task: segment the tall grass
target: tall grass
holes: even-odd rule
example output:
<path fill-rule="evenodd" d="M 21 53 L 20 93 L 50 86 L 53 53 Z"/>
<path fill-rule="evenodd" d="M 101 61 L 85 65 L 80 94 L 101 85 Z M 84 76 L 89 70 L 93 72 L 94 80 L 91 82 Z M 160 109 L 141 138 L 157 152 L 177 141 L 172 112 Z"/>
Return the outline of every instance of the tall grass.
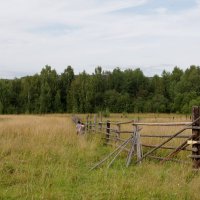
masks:
<path fill-rule="evenodd" d="M 125 163 L 126 155 L 124 154 L 117 159 L 110 169 L 107 169 L 106 164 L 100 168 L 89 172 L 90 167 L 109 153 L 112 149 L 103 145 L 99 136 L 94 134 L 77 136 L 75 132 L 75 127 L 69 115 L 18 116 L 10 115 L 6 116 L 0 116 L 0 199 L 53 199 L 67 199 L 83 200 L 98 199 L 96 200 L 105 199 L 147 199 L 199 199 L 200 195 L 200 179 L 199 175 L 193 172 L 191 166 L 172 163 L 167 163 L 162 165 L 155 161 L 146 160 L 140 165 L 132 165 L 128 168 L 125 167 Z M 113 120 L 116 116 L 111 116 Z"/>

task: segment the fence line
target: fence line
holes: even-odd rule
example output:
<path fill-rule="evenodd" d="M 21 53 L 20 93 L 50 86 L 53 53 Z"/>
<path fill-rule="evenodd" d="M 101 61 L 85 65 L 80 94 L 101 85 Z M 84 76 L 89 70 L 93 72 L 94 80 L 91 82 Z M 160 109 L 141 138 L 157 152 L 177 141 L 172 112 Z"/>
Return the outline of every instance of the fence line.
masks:
<path fill-rule="evenodd" d="M 186 162 L 174 158 L 180 151 L 191 152 L 193 154 L 187 157 L 192 157 L 193 163 L 194 168 L 200 168 L 200 107 L 194 106 L 192 110 L 192 122 L 182 122 L 152 123 L 138 122 L 135 120 L 131 120 L 123 122 L 114 122 L 109 121 L 103 122 L 101 116 L 101 121 L 97 123 L 97 116 L 94 117 L 94 122 L 92 122 L 91 116 L 86 118 L 86 132 L 93 132 L 97 133 L 102 134 L 102 139 L 105 139 L 105 144 L 110 145 L 115 145 L 119 149 L 119 142 L 126 145 L 122 147 L 112 161 L 114 161 L 121 151 L 129 151 L 129 157 L 127 158 L 130 162 L 131 157 L 134 152 L 140 151 L 139 155 L 143 150 L 139 148 L 142 147 L 146 150 L 151 149 L 139 158 L 136 163 L 141 162 L 146 157 L 160 160 L 162 164 L 164 161 Z M 183 128 L 177 132 L 171 135 L 167 134 L 141 134 L 141 126 L 143 127 L 147 126 L 164 127 L 170 127 L 183 126 Z M 156 138 L 166 139 L 159 144 L 150 144 L 142 142 L 138 139 L 137 143 L 134 143 L 135 138 L 134 134 L 137 134 L 139 138 L 152 138 L 152 140 Z M 152 153 L 159 149 L 166 150 L 173 150 L 165 157 L 152 155 Z M 165 145 L 175 139 L 187 139 L 178 146 Z M 131 149 L 127 148 L 127 138 L 123 138 L 121 134 L 130 134 L 129 139 L 132 137 L 133 143 L 129 144 L 130 148 Z M 189 129 L 193 130 L 191 135 L 186 134 L 180 136 L 184 131 Z M 121 128 L 125 125 L 130 125 L 131 130 L 124 130 Z M 191 148 L 186 148 L 190 145 L 192 145 Z"/>

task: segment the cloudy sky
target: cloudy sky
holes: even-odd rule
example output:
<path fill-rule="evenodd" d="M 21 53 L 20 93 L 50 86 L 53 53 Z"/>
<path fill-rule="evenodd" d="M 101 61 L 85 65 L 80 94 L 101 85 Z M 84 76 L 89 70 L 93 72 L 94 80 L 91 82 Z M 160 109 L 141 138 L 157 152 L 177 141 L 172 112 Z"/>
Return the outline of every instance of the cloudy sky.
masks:
<path fill-rule="evenodd" d="M 160 74 L 164 70 L 171 71 L 175 65 L 185 69 L 193 64 L 200 65 L 200 0 L 0 0 L 0 78 L 12 78 L 39 73 L 46 64 L 50 65 L 60 74 L 69 64 L 74 68 L 75 74 L 85 70 L 89 73 L 93 73 L 96 66 L 101 66 L 105 70 L 111 70 L 118 66 L 123 69 L 140 67 L 146 75 Z"/>

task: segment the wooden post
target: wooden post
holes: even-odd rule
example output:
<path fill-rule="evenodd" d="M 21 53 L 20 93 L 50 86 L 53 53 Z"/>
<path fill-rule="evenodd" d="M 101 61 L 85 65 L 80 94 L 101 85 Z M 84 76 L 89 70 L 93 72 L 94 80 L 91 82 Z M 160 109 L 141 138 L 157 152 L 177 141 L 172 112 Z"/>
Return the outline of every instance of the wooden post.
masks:
<path fill-rule="evenodd" d="M 136 146 L 137 152 L 136 150 L 137 154 L 137 160 L 141 160 L 141 159 L 143 155 L 142 147 L 140 139 L 140 131 L 139 133 L 140 130 L 138 126 L 136 126 L 136 135 L 135 133 L 136 139 Z"/>
<path fill-rule="evenodd" d="M 117 124 L 117 136 L 116 140 L 118 140 L 120 137 L 120 133 L 121 129 L 120 124 Z"/>
<path fill-rule="evenodd" d="M 92 114 L 90 114 L 89 127 L 90 131 L 92 131 Z"/>
<path fill-rule="evenodd" d="M 94 127 L 93 131 L 96 132 L 96 128 L 97 120 L 97 115 L 95 113 L 94 118 Z"/>
<path fill-rule="evenodd" d="M 200 168 L 200 144 L 198 144 L 200 141 L 200 130 L 196 129 L 192 129 L 193 141 L 197 141 L 197 143 L 192 145 L 192 149 L 193 149 L 197 150 L 192 152 L 192 156 L 191 156 L 193 159 L 193 166 L 195 169 Z M 198 118 L 200 117 L 200 107 L 196 106 L 195 105 L 192 109 L 192 120 L 194 121 Z M 200 120 L 197 120 L 197 121 L 193 123 L 193 126 L 200 126 Z"/>
<path fill-rule="evenodd" d="M 107 123 L 106 134 L 106 143 L 110 142 L 109 141 L 110 133 L 110 121 L 108 119 Z"/>
<path fill-rule="evenodd" d="M 135 151 L 135 147 L 137 147 L 135 145 L 136 139 L 135 135 L 136 131 L 135 126 L 133 126 L 133 130 L 131 143 L 131 147 L 128 153 L 126 164 L 126 167 L 128 167 L 130 163 Z"/>
<path fill-rule="evenodd" d="M 102 122 L 100 120 L 99 125 L 99 132 L 102 132 Z"/>
<path fill-rule="evenodd" d="M 86 130 L 88 133 L 89 129 L 89 115 L 87 115 L 86 120 Z"/>

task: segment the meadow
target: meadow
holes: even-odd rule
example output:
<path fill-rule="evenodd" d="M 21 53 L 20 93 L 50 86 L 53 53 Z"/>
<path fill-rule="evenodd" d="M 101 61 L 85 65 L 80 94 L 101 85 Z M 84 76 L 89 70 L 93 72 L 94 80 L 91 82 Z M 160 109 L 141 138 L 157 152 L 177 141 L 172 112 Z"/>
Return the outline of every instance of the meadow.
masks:
<path fill-rule="evenodd" d="M 178 163 L 168 162 L 161 164 L 158 161 L 145 159 L 140 166 L 132 163 L 127 169 L 125 165 L 126 154 L 120 155 L 110 169 L 104 165 L 97 169 L 89 171 L 92 166 L 113 150 L 113 147 L 104 145 L 100 135 L 91 133 L 79 136 L 76 135 L 75 126 L 71 119 L 71 115 L 66 114 L 58 115 L 0 115 L 0 199 L 4 200 L 25 199 L 30 200 L 34 199 L 71 200 L 88 200 L 92 199 L 97 200 L 119 200 L 123 199 L 138 200 L 169 200 L 182 199 L 180 200 L 200 199 L 200 175 L 192 170 L 192 165 L 187 165 Z M 124 118 L 116 114 L 108 118 L 112 121 L 118 121 L 136 118 L 141 121 L 174 121 L 174 115 L 129 115 Z M 188 121 L 189 119 L 181 115 L 175 115 L 175 121 Z M 149 128 L 148 132 L 156 132 L 153 128 Z M 82 114 L 81 118 L 86 118 Z M 165 132 L 160 129 L 159 132 Z M 170 130 L 174 133 L 175 130 Z"/>

